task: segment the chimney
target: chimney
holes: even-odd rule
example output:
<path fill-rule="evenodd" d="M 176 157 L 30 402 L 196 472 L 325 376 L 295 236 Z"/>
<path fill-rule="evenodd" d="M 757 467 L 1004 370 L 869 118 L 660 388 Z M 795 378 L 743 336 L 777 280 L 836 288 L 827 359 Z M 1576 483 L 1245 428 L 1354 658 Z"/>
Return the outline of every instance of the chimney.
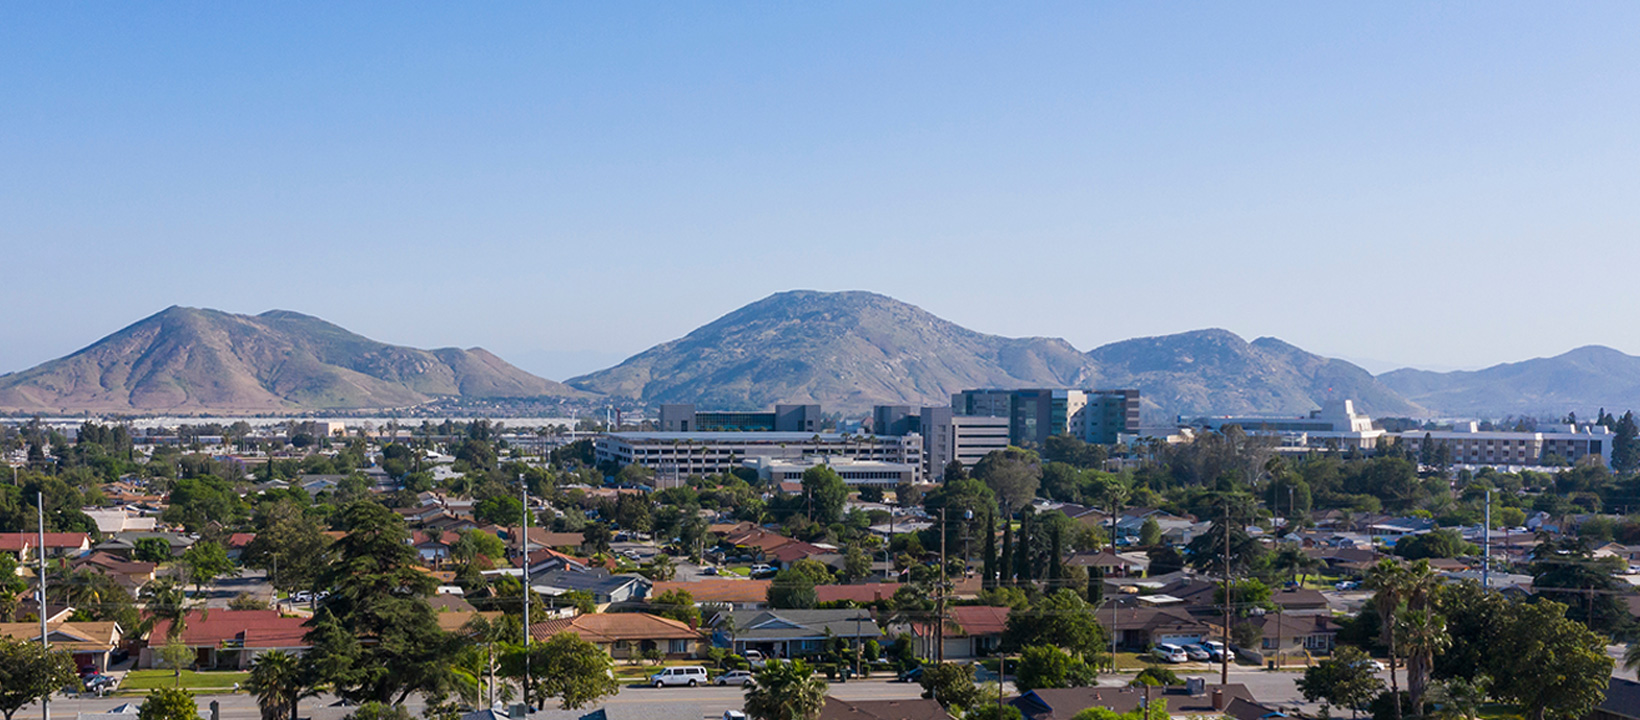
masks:
<path fill-rule="evenodd" d="M 1212 706 L 1214 710 L 1222 712 L 1226 706 L 1226 699 L 1222 688 L 1217 688 L 1212 691 Z"/>

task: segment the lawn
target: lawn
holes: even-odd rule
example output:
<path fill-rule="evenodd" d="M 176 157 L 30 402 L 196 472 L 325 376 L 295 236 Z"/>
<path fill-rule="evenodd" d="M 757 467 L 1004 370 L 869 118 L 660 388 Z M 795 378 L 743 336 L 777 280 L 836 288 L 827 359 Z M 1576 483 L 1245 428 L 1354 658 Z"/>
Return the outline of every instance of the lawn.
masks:
<path fill-rule="evenodd" d="M 732 575 L 742 577 L 750 577 L 750 566 L 733 566 L 731 567 L 724 567 L 720 568 L 720 573 L 726 575 Z"/>
<path fill-rule="evenodd" d="M 187 689 L 225 690 L 233 688 L 236 684 L 243 685 L 250 673 L 244 672 L 218 671 L 208 672 L 182 671 L 179 684 L 173 670 L 164 669 L 154 670 L 138 670 L 128 673 L 118 689 L 122 691 L 142 691 L 177 686 Z"/>

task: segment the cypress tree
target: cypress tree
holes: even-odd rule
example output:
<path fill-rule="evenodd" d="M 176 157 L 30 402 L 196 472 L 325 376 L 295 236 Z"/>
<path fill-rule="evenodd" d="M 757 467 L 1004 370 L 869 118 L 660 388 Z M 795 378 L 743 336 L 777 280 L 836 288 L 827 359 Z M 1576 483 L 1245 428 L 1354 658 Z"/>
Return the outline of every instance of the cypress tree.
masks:
<path fill-rule="evenodd" d="M 1004 515 L 1003 547 L 999 567 L 998 586 L 1004 586 L 1009 585 L 1013 576 L 1014 564 L 1012 519 Z"/>
<path fill-rule="evenodd" d="M 996 587 L 997 561 L 995 534 L 995 512 L 988 511 L 986 517 L 985 531 L 984 554 L 982 572 L 982 587 L 988 589 Z"/>
<path fill-rule="evenodd" d="M 1060 525 L 1055 524 L 1052 528 L 1050 539 L 1050 554 L 1048 570 L 1048 587 L 1051 592 L 1062 587 L 1064 578 L 1062 560 L 1062 542 Z"/>
<path fill-rule="evenodd" d="M 1028 512 L 1021 515 L 1021 525 L 1019 546 L 1016 550 L 1015 557 L 1015 565 L 1016 584 L 1025 585 L 1031 584 L 1034 579 L 1032 543 L 1033 538 L 1032 527 L 1032 514 Z"/>
<path fill-rule="evenodd" d="M 1103 567 L 1097 566 L 1091 568 L 1089 575 L 1087 594 L 1087 602 L 1096 609 L 1101 605 L 1103 601 L 1105 573 Z"/>

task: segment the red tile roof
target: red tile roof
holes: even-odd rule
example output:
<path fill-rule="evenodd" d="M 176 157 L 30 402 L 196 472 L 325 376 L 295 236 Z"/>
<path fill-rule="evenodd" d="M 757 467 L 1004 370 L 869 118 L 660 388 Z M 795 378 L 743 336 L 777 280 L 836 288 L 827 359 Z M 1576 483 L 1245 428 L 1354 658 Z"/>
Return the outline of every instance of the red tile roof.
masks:
<path fill-rule="evenodd" d="M 299 617 L 283 617 L 275 610 L 213 610 L 203 613 L 197 610 L 189 612 L 180 640 L 188 646 L 219 646 L 227 641 L 262 642 L 280 642 L 305 634 L 304 619 Z M 156 622 L 149 636 L 150 640 L 166 638 L 172 624 L 166 619 Z M 246 645 L 253 647 L 287 647 L 291 645 Z"/>
<path fill-rule="evenodd" d="M 234 533 L 229 536 L 227 543 L 227 548 L 242 549 L 249 545 L 256 537 L 256 533 Z"/>
<path fill-rule="evenodd" d="M 872 584 L 837 585 L 819 585 L 814 588 L 819 602 L 851 601 L 863 604 L 873 603 L 879 600 L 888 600 L 901 587 L 901 583 L 876 583 Z"/>
<path fill-rule="evenodd" d="M 689 592 L 696 603 L 762 603 L 766 601 L 770 580 L 757 580 L 709 578 L 692 581 L 666 581 L 653 583 L 650 594 L 651 598 L 672 590 L 683 590 Z"/>
<path fill-rule="evenodd" d="M 689 639 L 697 640 L 702 637 L 700 632 L 679 621 L 641 613 L 594 613 L 579 615 L 570 619 L 552 620 L 532 625 L 531 636 L 538 640 L 544 640 L 563 632 L 571 632 L 590 642 L 601 644 L 609 644 L 617 641 Z"/>
<path fill-rule="evenodd" d="M 958 606 L 947 609 L 949 620 L 944 633 L 945 637 L 962 637 L 1000 634 L 1005 630 L 1010 608 L 1006 607 L 978 606 Z"/>

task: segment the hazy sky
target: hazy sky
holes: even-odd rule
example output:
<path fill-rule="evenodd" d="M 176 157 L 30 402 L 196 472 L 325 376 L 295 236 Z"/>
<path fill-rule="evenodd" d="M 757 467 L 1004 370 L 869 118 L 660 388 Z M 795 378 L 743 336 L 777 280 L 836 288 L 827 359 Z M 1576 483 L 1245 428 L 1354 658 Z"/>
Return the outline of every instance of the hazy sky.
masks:
<path fill-rule="evenodd" d="M 0 22 L 0 373 L 58 357 L 173 303 L 251 313 L 279 307 L 318 315 L 378 340 L 426 347 L 479 345 L 554 380 L 598 368 L 773 292 L 794 288 L 878 290 L 985 333 L 1062 336 L 1081 349 L 1124 338 L 1216 326 L 1384 365 L 1481 366 L 1599 343 L 1640 354 L 1640 4 L 1630 3 L 814 3 L 346 3 L 8 3 Z"/>

